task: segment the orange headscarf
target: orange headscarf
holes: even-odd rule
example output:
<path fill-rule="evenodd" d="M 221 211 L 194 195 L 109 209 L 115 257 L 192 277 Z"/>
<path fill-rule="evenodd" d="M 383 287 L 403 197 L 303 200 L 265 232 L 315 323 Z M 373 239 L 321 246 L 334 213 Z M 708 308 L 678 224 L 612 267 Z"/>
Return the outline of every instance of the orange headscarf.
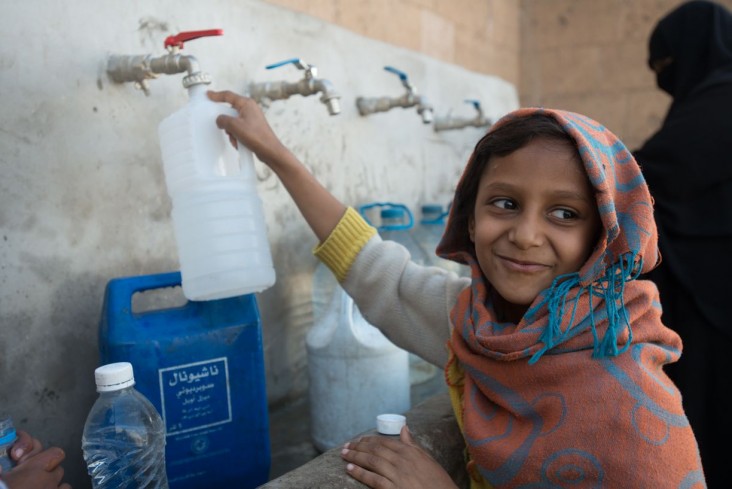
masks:
<path fill-rule="evenodd" d="M 438 252 L 443 256 L 467 263 L 472 268 L 472 285 L 461 293 L 451 314 L 454 330 L 449 342 L 450 358 L 446 371 L 456 413 L 468 446 L 469 468 L 476 487 L 487 485 L 498 488 L 557 487 L 705 487 L 696 441 L 683 411 L 679 392 L 662 370 L 663 365 L 677 360 L 682 349 L 679 336 L 661 324 L 657 289 L 651 282 L 634 279 L 653 268 L 659 260 L 651 197 L 638 166 L 628 150 L 610 131 L 591 119 L 573 113 L 544 109 L 523 109 L 507 115 L 492 128 L 491 132 L 514 118 L 539 113 L 552 116 L 574 140 L 594 191 L 604 230 L 591 256 L 578 272 L 558 277 L 552 286 L 540 293 L 518 324 L 499 322 L 491 298 L 492 287 L 481 272 L 465 227 L 451 215 Z M 464 177 L 457 188 L 456 199 L 460 198 Z M 465 170 L 476 164 L 475 154 Z"/>

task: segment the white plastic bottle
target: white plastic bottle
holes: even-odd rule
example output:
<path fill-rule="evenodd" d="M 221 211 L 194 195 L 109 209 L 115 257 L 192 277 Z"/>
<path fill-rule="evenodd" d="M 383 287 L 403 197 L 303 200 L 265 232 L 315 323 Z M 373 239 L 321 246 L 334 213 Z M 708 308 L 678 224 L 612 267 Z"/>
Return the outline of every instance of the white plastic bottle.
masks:
<path fill-rule="evenodd" d="M 183 294 L 190 300 L 212 300 L 262 291 L 274 284 L 275 276 L 267 235 L 262 204 L 256 189 L 256 177 L 251 153 L 240 143 L 238 152 L 233 148 L 224 132 L 217 128 L 215 121 L 220 114 L 236 116 L 236 112 L 228 105 L 213 102 L 206 96 L 206 84 L 196 84 L 188 87 L 190 99 L 188 104 L 162 121 L 159 126 L 159 135 L 168 193 L 172 200 L 172 217 L 182 277 Z"/>
<path fill-rule="evenodd" d="M 90 410 L 83 430 L 82 447 L 84 458 L 94 489 L 168 489 L 168 484 L 165 465 L 165 428 L 160 416 L 152 404 L 134 388 L 134 378 L 132 364 L 125 362 L 104 365 L 95 370 L 95 379 L 99 396 Z"/>
<path fill-rule="evenodd" d="M 308 357 L 311 434 L 314 445 L 321 451 L 326 451 L 341 444 L 362 432 L 373 428 L 377 415 L 384 413 L 403 413 L 410 408 L 410 390 L 408 357 L 407 352 L 395 346 L 380 331 L 365 320 L 351 298 L 340 285 L 336 285 L 329 306 L 315 309 L 321 313 L 315 314 L 313 326 L 306 336 L 306 344 Z"/>

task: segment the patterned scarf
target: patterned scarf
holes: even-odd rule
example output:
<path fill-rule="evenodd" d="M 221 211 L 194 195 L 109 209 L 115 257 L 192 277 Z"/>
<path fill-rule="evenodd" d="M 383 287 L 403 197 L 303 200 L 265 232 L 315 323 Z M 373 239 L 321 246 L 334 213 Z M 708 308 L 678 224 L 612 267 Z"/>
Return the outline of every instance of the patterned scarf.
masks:
<path fill-rule="evenodd" d="M 492 288 L 481 272 L 465 230 L 451 217 L 438 251 L 442 256 L 469 264 L 472 270 L 472 286 L 463 291 L 451 313 L 454 332 L 449 342 L 450 358 L 446 372 L 455 411 L 468 446 L 468 467 L 475 487 L 517 488 L 662 487 L 705 487 L 696 441 L 683 411 L 679 392 L 662 370 L 663 365 L 678 360 L 681 350 L 681 338 L 660 322 L 661 308 L 654 284 L 634 278 L 655 267 L 659 259 L 651 198 L 639 168 L 629 151 L 612 133 L 596 122 L 578 114 L 545 109 L 521 109 L 501 119 L 492 130 L 513 118 L 535 113 L 551 114 L 576 142 L 582 161 L 593 186 L 604 230 L 594 252 L 578 272 L 559 277 L 536 298 L 519 324 L 498 322 L 492 299 Z"/>

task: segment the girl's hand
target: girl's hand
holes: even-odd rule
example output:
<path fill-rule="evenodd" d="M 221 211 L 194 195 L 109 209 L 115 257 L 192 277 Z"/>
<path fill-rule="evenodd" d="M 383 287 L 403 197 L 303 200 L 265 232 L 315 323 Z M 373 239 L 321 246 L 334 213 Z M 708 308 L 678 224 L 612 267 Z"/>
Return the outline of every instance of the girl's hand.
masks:
<path fill-rule="evenodd" d="M 346 469 L 348 474 L 365 485 L 375 489 L 422 489 L 428 487 L 432 489 L 453 489 L 457 487 L 446 472 L 429 454 L 416 444 L 406 426 L 403 426 L 399 439 L 380 436 L 371 436 L 347 443 L 341 453 L 341 457 L 348 462 Z"/>
<path fill-rule="evenodd" d="M 223 130 L 233 139 L 242 143 L 257 156 L 259 160 L 270 166 L 275 165 L 285 157 L 289 152 L 277 137 L 271 128 L 258 104 L 252 99 L 242 96 L 230 91 L 209 91 L 208 95 L 211 101 L 228 103 L 239 113 L 238 117 L 220 115 L 216 121 L 218 127 Z"/>

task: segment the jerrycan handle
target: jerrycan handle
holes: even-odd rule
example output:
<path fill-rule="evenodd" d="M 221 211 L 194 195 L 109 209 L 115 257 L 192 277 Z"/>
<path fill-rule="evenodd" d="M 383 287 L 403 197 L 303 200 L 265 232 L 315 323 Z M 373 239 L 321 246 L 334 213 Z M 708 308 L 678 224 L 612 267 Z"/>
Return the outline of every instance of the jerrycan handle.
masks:
<path fill-rule="evenodd" d="M 132 317 L 134 314 L 132 310 L 132 298 L 135 293 L 142 292 L 155 289 L 180 286 L 182 282 L 181 273 L 178 271 L 165 273 L 132 277 L 115 278 L 109 281 L 106 288 L 105 296 L 105 300 L 107 312 L 117 316 L 127 316 Z M 190 300 L 186 305 L 181 307 L 185 307 L 191 304 Z"/>
<path fill-rule="evenodd" d="M 369 204 L 363 205 L 359 207 L 359 212 L 369 225 L 375 226 L 368 218 L 368 211 L 373 208 L 388 209 L 403 209 L 405 212 L 408 218 L 407 222 L 397 225 L 387 225 L 379 226 L 377 230 L 407 230 L 412 228 L 414 224 L 414 218 L 412 213 L 406 205 L 386 202 L 376 202 Z"/>

